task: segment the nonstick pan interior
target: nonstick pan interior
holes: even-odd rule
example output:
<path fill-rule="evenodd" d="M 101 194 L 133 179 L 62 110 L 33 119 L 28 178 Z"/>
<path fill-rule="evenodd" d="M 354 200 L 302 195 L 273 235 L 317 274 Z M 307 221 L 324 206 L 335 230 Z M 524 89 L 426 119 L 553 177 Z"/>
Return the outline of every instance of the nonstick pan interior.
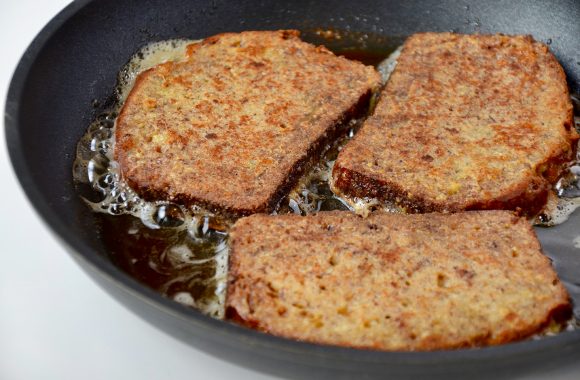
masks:
<path fill-rule="evenodd" d="M 111 264 L 92 215 L 75 191 L 72 180 L 71 170 L 76 144 L 91 120 L 107 106 L 107 100 L 115 85 L 118 70 L 138 48 L 150 41 L 181 37 L 196 39 L 227 31 L 293 28 L 304 30 L 316 28 L 332 28 L 402 37 L 420 31 L 454 31 L 464 33 L 488 33 L 531 34 L 537 39 L 547 43 L 565 68 L 572 92 L 580 93 L 580 51 L 578 47 L 580 2 L 562 1 L 537 3 L 517 2 L 445 1 L 435 4 L 428 1 L 330 1 L 326 2 L 304 1 L 125 1 L 75 1 L 46 27 L 28 49 L 13 78 L 6 106 L 7 137 L 11 158 L 22 186 L 39 213 L 83 268 L 114 296 L 142 317 L 186 342 L 226 359 L 265 371 L 292 377 L 383 377 L 388 374 L 412 377 L 486 376 L 507 377 L 515 374 L 564 366 L 580 354 L 580 331 L 563 333 L 558 336 L 482 349 L 420 353 L 386 353 L 315 345 L 276 338 L 213 319 L 164 298 L 140 284 Z M 554 262 L 561 275 L 580 278 L 580 260 L 575 260 L 569 243 L 577 234 L 580 216 L 577 212 L 565 225 L 537 231 L 547 253 L 562 259 Z M 569 290 L 580 294 L 580 286 Z"/>

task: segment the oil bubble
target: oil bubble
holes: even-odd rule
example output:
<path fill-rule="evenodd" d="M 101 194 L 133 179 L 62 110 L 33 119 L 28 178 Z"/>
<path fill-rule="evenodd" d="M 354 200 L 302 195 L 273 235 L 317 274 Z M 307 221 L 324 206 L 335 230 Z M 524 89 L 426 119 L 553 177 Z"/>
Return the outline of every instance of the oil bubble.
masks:
<path fill-rule="evenodd" d="M 112 132 L 110 129 L 103 128 L 101 127 L 93 133 L 92 134 L 93 139 L 94 139 L 100 142 L 101 141 L 111 138 Z"/>
<path fill-rule="evenodd" d="M 120 215 L 122 212 L 122 206 L 114 203 L 110 205 L 108 209 L 109 213 L 113 214 L 114 215 Z"/>
<path fill-rule="evenodd" d="M 109 159 L 105 156 L 101 154 L 97 154 L 88 162 L 87 169 L 88 179 L 91 183 L 95 183 L 99 177 L 107 173 L 108 169 Z"/>
<path fill-rule="evenodd" d="M 162 227 L 177 227 L 181 225 L 185 222 L 185 215 L 182 209 L 178 206 L 174 204 L 166 204 L 158 207 L 156 212 L 154 218 L 157 224 Z"/>
<path fill-rule="evenodd" d="M 112 174 L 110 173 L 106 173 L 106 174 L 100 177 L 98 181 L 99 186 L 104 189 L 109 188 L 113 183 L 114 182 L 114 178 Z"/>

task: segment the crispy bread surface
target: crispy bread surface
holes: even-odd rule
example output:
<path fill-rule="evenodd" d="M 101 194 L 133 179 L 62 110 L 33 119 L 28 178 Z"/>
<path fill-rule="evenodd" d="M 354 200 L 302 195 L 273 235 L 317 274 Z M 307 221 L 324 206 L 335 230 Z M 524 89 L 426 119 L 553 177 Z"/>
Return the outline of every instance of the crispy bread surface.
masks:
<path fill-rule="evenodd" d="M 140 74 L 120 113 L 117 123 L 115 154 L 125 178 L 131 186 L 148 199 L 162 198 L 187 203 L 194 203 L 236 215 L 241 215 L 270 210 L 304 171 L 309 159 L 319 154 L 324 145 L 335 137 L 339 126 L 349 118 L 365 112 L 370 95 L 380 84 L 379 74 L 373 68 L 335 55 L 323 47 L 317 47 L 299 40 L 298 31 L 257 31 L 216 35 L 189 46 L 184 62 L 166 62 Z"/>
<path fill-rule="evenodd" d="M 521 209 L 525 214 L 534 215 L 545 205 L 549 191 L 565 164 L 574 158 L 578 136 L 573 126 L 573 111 L 563 70 L 547 46 L 527 36 L 485 35 L 461 35 L 449 33 L 423 33 L 411 36 L 405 43 L 396 67 L 383 91 L 373 116 L 368 119 L 355 137 L 339 155 L 333 174 L 333 186 L 337 192 L 356 197 L 375 197 L 394 202 L 411 212 L 452 211 L 479 209 Z"/>
<path fill-rule="evenodd" d="M 391 214 L 375 212 L 365 220 L 348 212 L 332 211 L 304 217 L 293 215 L 255 215 L 238 220 L 231 232 L 230 264 L 226 305 L 226 316 L 244 325 L 279 336 L 318 343 L 383 350 L 431 350 L 500 344 L 530 336 L 545 327 L 552 319 L 569 316 L 570 306 L 567 292 L 559 280 L 528 222 L 507 211 L 475 211 L 452 214 Z"/>

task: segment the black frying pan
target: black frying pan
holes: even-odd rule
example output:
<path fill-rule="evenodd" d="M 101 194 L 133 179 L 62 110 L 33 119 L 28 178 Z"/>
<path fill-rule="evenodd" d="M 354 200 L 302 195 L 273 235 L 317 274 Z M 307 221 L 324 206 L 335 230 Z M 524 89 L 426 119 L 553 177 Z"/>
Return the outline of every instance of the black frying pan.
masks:
<path fill-rule="evenodd" d="M 192 345 L 237 363 L 272 373 L 291 377 L 354 378 L 374 378 L 391 376 L 440 378 L 493 376 L 503 378 L 545 369 L 564 368 L 580 356 L 580 330 L 563 333 L 556 336 L 487 348 L 423 353 L 387 353 L 325 346 L 292 341 L 271 336 L 207 317 L 196 311 L 169 300 L 140 284 L 113 265 L 107 258 L 106 249 L 96 230 L 94 218 L 76 194 L 72 181 L 71 170 L 76 144 L 90 122 L 102 110 L 94 104 L 104 104 L 114 88 L 117 73 L 133 52 L 149 41 L 181 37 L 197 39 L 226 31 L 262 29 L 333 27 L 402 37 L 419 31 L 444 31 L 494 33 L 531 34 L 537 39 L 548 43 L 564 67 L 573 92 L 580 92 L 580 2 L 572 0 L 547 2 L 501 1 L 444 1 L 436 3 L 427 1 L 295 1 L 223 1 L 105 0 L 101 1 L 81 0 L 73 3 L 51 21 L 30 46 L 18 66 L 11 85 L 6 106 L 6 132 L 10 155 L 21 184 L 37 210 L 76 260 L 97 282 L 128 307 L 148 321 Z M 566 224 L 554 228 L 537 230 L 544 249 L 554 259 L 559 275 L 568 280 L 570 292 L 575 299 L 580 299 L 580 274 L 580 252 L 575 253 L 570 242 L 580 230 L 580 213 L 576 213 Z"/>

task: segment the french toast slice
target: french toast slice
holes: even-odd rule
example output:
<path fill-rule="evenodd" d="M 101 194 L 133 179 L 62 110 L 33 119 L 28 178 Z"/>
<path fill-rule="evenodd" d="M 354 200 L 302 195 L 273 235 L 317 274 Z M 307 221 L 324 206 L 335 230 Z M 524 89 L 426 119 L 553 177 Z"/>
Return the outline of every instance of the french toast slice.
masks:
<path fill-rule="evenodd" d="M 333 169 L 333 187 L 336 192 L 353 197 L 372 197 L 393 202 L 410 212 L 442 211 L 447 212 L 478 209 L 504 209 L 519 210 L 528 215 L 535 215 L 546 203 L 549 191 L 567 163 L 575 157 L 578 135 L 573 126 L 573 110 L 563 69 L 545 45 L 528 36 L 484 35 L 462 35 L 450 33 L 420 33 L 408 38 L 398 59 L 398 63 L 380 97 L 373 116 L 368 119 L 354 138 L 340 153 Z"/>
<path fill-rule="evenodd" d="M 289 215 L 270 216 L 259 214 L 239 219 L 231 230 L 229 269 L 225 316 L 248 327 L 283 337 L 324 344 L 393 351 L 449 349 L 499 344 L 527 337 L 541 330 L 555 320 L 565 319 L 571 312 L 568 294 L 541 248 L 533 230 L 525 218 L 515 216 L 511 211 L 466 211 L 454 214 L 392 214 L 376 211 L 365 220 L 350 212 L 332 211 L 307 216 Z"/>
<path fill-rule="evenodd" d="M 271 210 L 305 170 L 310 160 L 317 157 L 328 142 L 332 141 L 350 118 L 365 114 L 371 93 L 380 86 L 380 77 L 374 68 L 335 55 L 325 48 L 301 41 L 296 30 L 280 31 L 255 31 L 219 34 L 187 47 L 187 56 L 183 61 L 163 63 L 140 74 L 117 119 L 115 155 L 124 177 L 133 188 L 146 199 L 165 199 L 187 204 L 197 204 L 222 213 L 237 216 Z"/>

